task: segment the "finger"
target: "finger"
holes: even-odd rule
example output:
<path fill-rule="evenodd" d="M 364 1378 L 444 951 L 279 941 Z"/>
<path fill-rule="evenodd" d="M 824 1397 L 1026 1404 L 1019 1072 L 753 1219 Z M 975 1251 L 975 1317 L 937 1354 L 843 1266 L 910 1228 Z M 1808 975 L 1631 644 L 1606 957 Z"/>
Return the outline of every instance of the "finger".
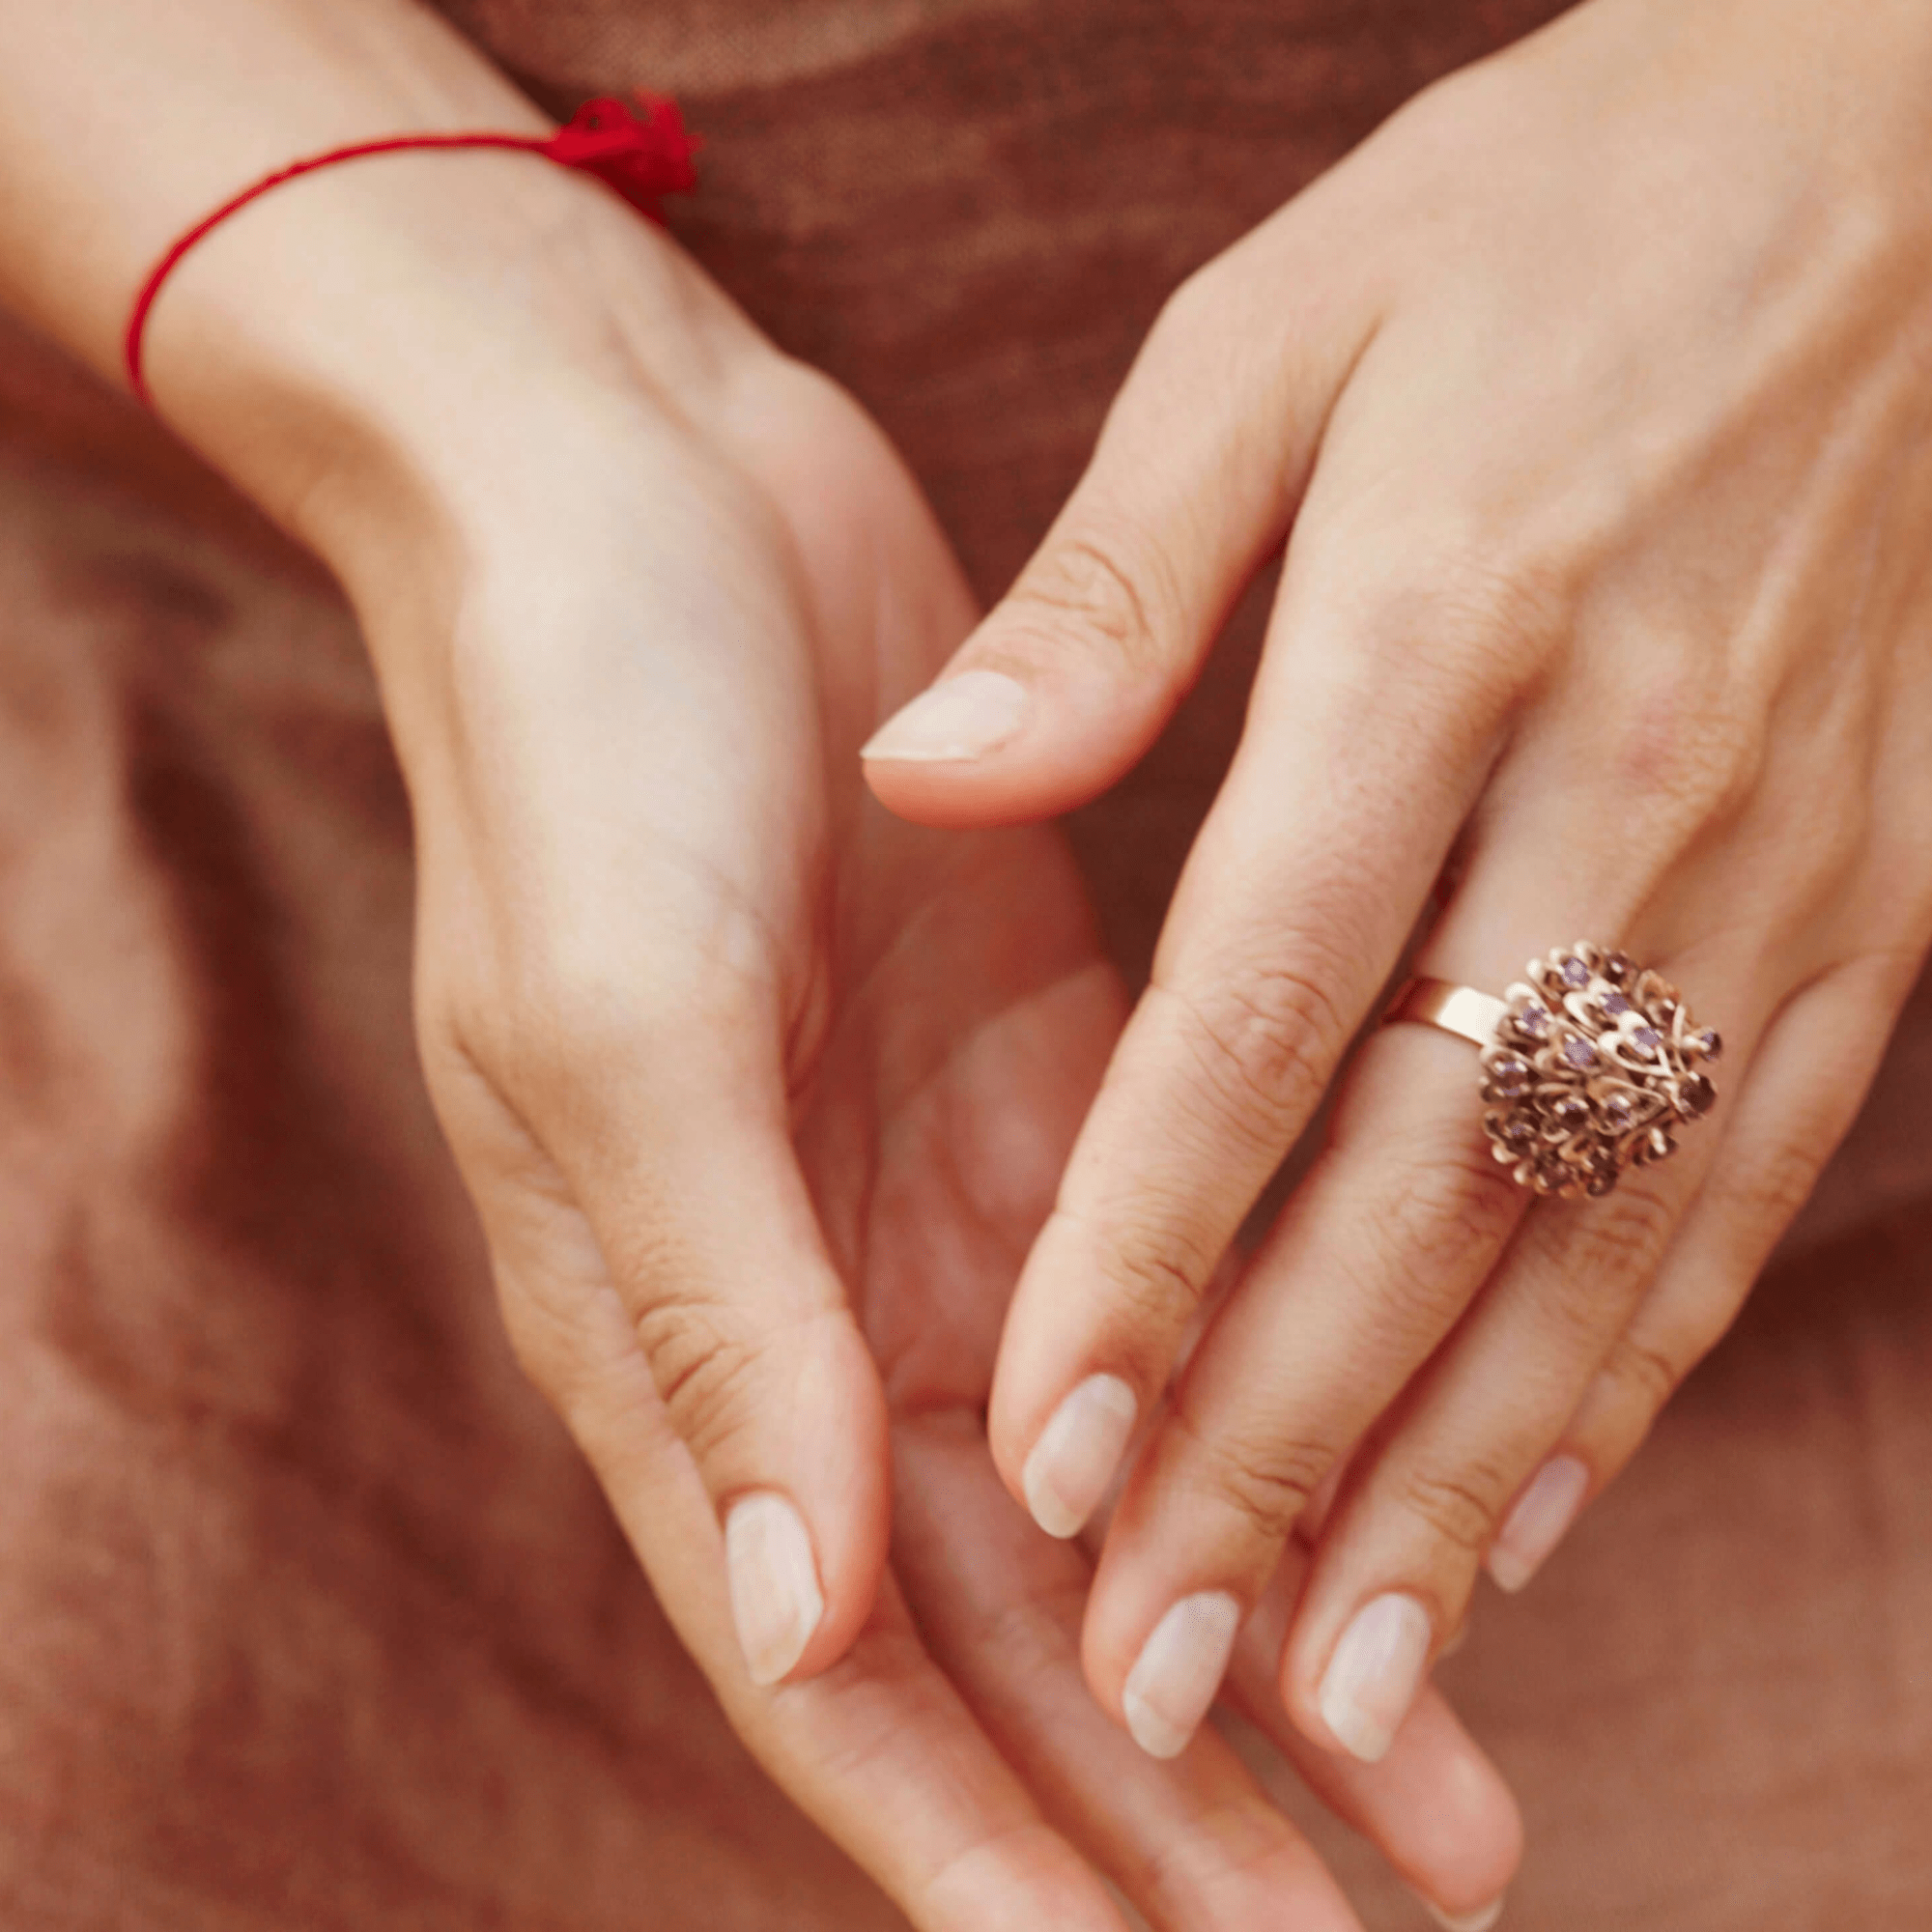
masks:
<path fill-rule="evenodd" d="M 1425 1684 L 1390 1752 L 1373 1767 L 1316 1747 L 1292 1724 L 1278 1691 L 1279 1662 L 1307 1563 L 1307 1550 L 1294 1540 L 1236 1643 L 1228 1678 L 1228 1701 L 1285 1755 L 1299 1776 L 1335 1813 L 1374 1843 L 1439 1922 L 1457 1932 L 1484 1932 L 1500 1918 L 1504 1893 L 1520 1862 L 1523 1845 L 1522 1818 L 1505 1781 L 1437 1690 Z"/>
<path fill-rule="evenodd" d="M 1758 1051 L 1725 1131 L 1713 1176 L 1678 1232 L 1650 1291 L 1614 1345 L 1549 1460 L 1573 1462 L 1587 1473 L 1568 1509 L 1546 1508 L 1519 1524 L 1529 1492 L 1519 1499 L 1504 1531 L 1515 1545 L 1503 1574 L 1520 1588 L 1546 1559 L 1584 1507 L 1629 1463 L 1671 1394 L 1729 1327 L 1781 1236 L 1849 1129 L 1881 1064 L 1894 1024 L 1916 976 L 1916 959 L 1891 954 L 1843 963 L 1797 994 L 1777 1015 Z"/>
<path fill-rule="evenodd" d="M 1468 1308 L 1514 1235 L 1527 1199 L 1492 1156 L 1473 1091 L 1481 1079 L 1467 1044 L 1416 1026 L 1387 1030 L 1365 1047 L 1338 1108 L 1332 1142 L 1179 1383 L 1172 1421 L 1137 1465 L 1106 1551 L 1089 1617 L 1088 1653 L 1097 1690 L 1133 1723 L 1158 1633 L 1176 1605 L 1215 1591 L 1250 1603 L 1324 1470 L 1373 1427 Z M 1326 1570 L 1296 1628 L 1282 1680 L 1292 1714 L 1312 1738 L 1373 1761 L 1388 1749 L 1435 1650 L 1460 1624 L 1476 1557 L 1467 1548 L 1431 1548 L 1439 1576 L 1401 1574 L 1367 1593 Z M 1552 912 L 1547 882 L 1566 876 L 1565 855 L 1589 850 L 1553 812 L 1530 816 L 1530 837 L 1479 857 L 1426 962 L 1462 982 L 1498 987 L 1517 977 L 1503 963 Z M 1633 857 L 1576 892 L 1617 930 L 1646 897 L 1654 874 L 1639 838 Z M 1471 1507 L 1454 1488 L 1415 1498 L 1409 1520 L 1435 1536 Z M 1588 1371 L 1582 1366 L 1544 1437 L 1560 1426 Z M 1632 1261 L 1631 1300 L 1657 1250 Z M 1595 1050 L 1560 1035 L 1545 1051 Z M 1618 1221 L 1578 1222 L 1611 1230 L 1618 1250 L 1627 1232 Z M 1535 903 L 1524 904 L 1520 880 L 1538 881 Z"/>
<path fill-rule="evenodd" d="M 1457 1932 L 1490 1922 L 1522 1854 L 1522 1821 L 1506 1783 L 1437 1693 L 1425 1686 L 1414 1713 L 1386 1759 L 1375 1766 L 1362 1765 L 1311 1744 L 1289 1722 L 1278 1690 L 1279 1659 L 1308 1564 L 1308 1541 L 1318 1529 L 1321 1493 L 1317 1492 L 1256 1607 L 1236 1635 L 1224 1691 L 1227 1702 L 1285 1754 L 1298 1776 L 1339 1817 L 1374 1843 L 1426 1905 Z M 1081 1540 L 1088 1550 L 1102 1547 L 1109 1523 L 1104 1505 Z M 1322 1486 L 1322 1492 L 1348 1464 L 1344 1460 Z"/>
<path fill-rule="evenodd" d="M 573 1050 L 525 1080 L 538 1127 L 527 1131 L 469 1063 L 450 1054 L 431 1076 L 495 1251 L 526 1274 L 560 1268 L 607 1280 L 627 1315 L 671 1426 L 687 1447 L 722 1525 L 734 1619 L 752 1679 L 761 1684 L 820 1671 L 845 1651 L 868 1614 L 884 1561 L 888 1506 L 884 1400 L 874 1366 L 825 1248 L 791 1146 L 776 1045 L 756 1004 L 723 977 L 674 1001 L 639 996 L 638 1009 L 676 1015 L 664 1025 L 626 1017 L 604 1030 L 594 1049 Z"/>
<path fill-rule="evenodd" d="M 1358 1607 L 1393 1592 L 1431 1606 L 1437 1627 L 1461 1613 L 1479 1555 L 1503 1588 L 1520 1589 L 1649 1425 L 1667 1393 L 1734 1318 L 1751 1280 L 1846 1128 L 1874 1070 L 1905 986 L 1874 1001 L 1860 972 L 1824 980 L 1787 1006 L 1751 1065 L 1723 1137 L 1629 1179 L 1605 1208 L 1635 1189 L 1642 1204 L 1624 1214 L 1533 1215 L 1505 1266 L 1439 1361 L 1325 1537 L 1284 1667 L 1292 1697 L 1312 1697 L 1322 1660 Z M 1605 1443 L 1605 1429 L 1630 1446 Z"/>
<path fill-rule="evenodd" d="M 1287 1922 L 1317 1932 L 1359 1932 L 1359 1922 L 1318 1855 L 1219 1738 L 1206 1733 L 1183 1758 L 1162 1765 L 1139 1750 L 1094 1705 L 1080 1676 L 1077 1627 L 1091 1570 L 1081 1550 L 1045 1540 L 1003 1491 L 988 1462 L 979 1416 L 962 1408 L 928 1412 L 901 1424 L 895 1435 L 901 1475 L 894 1542 L 895 1566 L 934 1659 L 1052 1821 L 1101 1868 L 1159 1932 L 1267 1932 Z"/>
<path fill-rule="evenodd" d="M 1243 744 L 1192 853 L 1169 914 L 1150 984 L 1124 1032 L 1064 1176 L 1055 1210 L 1028 1258 L 1009 1318 L 993 1390 L 990 1432 L 1001 1471 L 1051 1533 L 1069 1534 L 1093 1508 L 1136 1414 L 1165 1384 L 1207 1281 L 1258 1194 L 1318 1107 L 1357 1025 L 1391 971 L 1492 760 L 1520 658 L 1492 635 L 1478 653 L 1447 635 L 1442 667 L 1415 667 L 1411 640 L 1432 606 L 1397 581 L 1438 579 L 1425 554 L 1407 552 L 1365 605 L 1338 552 L 1321 550 L 1317 564 L 1289 561 Z M 1440 627 L 1491 628 L 1469 598 Z M 1495 611 L 1495 633 L 1508 637 L 1511 618 Z"/>
<path fill-rule="evenodd" d="M 1513 1236 L 1526 1201 L 1490 1155 L 1466 1044 L 1415 1026 L 1388 1030 L 1367 1045 L 1340 1101 L 1328 1152 L 1307 1179 L 1178 1386 L 1174 1419 L 1137 1466 L 1096 1582 L 1086 1645 L 1097 1693 L 1132 1717 L 1127 1691 L 1172 1606 L 1214 1590 L 1249 1603 L 1323 1470 L 1369 1430 L 1463 1316 Z M 1429 969 L 1461 982 L 1501 989 L 1566 913 L 1586 930 L 1628 932 L 1706 816 L 1709 800 L 1661 786 L 1603 816 L 1598 786 L 1549 783 L 1550 745 L 1571 742 L 1547 726 L 1493 776 L 1465 882 L 1426 958 Z M 1460 1621 L 1465 1583 L 1451 1605 L 1391 1589 L 1352 1606 L 1342 1627 L 1299 1630 L 1284 1686 L 1293 1714 L 1315 1739 L 1372 1758 L 1387 1748 L 1434 1652 Z M 1492 639 L 1510 635 L 1490 611 Z M 1729 784 L 1728 772 L 1691 775 Z"/>
<path fill-rule="evenodd" d="M 1049 1825 L 924 1651 L 895 1587 L 888 1583 L 840 1667 L 813 1680 L 768 1688 L 753 1685 L 736 1652 L 716 1512 L 701 1477 L 660 1400 L 629 1314 L 600 1267 L 559 1263 L 574 1250 L 551 1241 L 543 1264 L 527 1274 L 498 1266 L 505 1313 L 521 1359 L 555 1402 L 592 1465 L 677 1633 L 717 1690 L 736 1731 L 792 1799 L 879 1883 L 921 1932 L 1030 1932 L 1046 1923 L 1079 1932 L 1126 1932 L 1094 1873 Z"/>
<path fill-rule="evenodd" d="M 1207 1595 L 1253 1605 L 1326 1472 L 1353 1449 L 1474 1297 L 1521 1214 L 1526 1198 L 1490 1155 L 1474 1100 L 1470 1047 L 1418 1026 L 1389 1028 L 1367 1042 L 1339 1102 L 1328 1148 L 1298 1189 L 1174 1388 L 1172 1413 L 1144 1448 L 1122 1494 L 1090 1605 L 1084 1648 L 1094 1690 L 1151 1748 L 1163 1743 L 1146 1713 L 1184 1722 L 1166 1685 L 1161 1633 L 1183 1605 Z M 1393 1660 L 1418 1684 L 1438 1633 L 1398 1626 Z M 1373 1759 L 1394 1735 L 1380 1737 L 1358 1752 Z M 1333 1748 L 1336 1737 L 1319 1725 L 1310 1735 Z"/>
<path fill-rule="evenodd" d="M 863 750 L 869 785 L 891 810 L 929 824 L 994 824 L 1059 813 L 1098 794 L 1143 754 L 1184 693 L 1247 582 L 1282 538 L 1310 469 L 1330 406 L 1372 326 L 1365 304 L 1336 300 L 1333 277 L 1287 286 L 1279 251 L 1251 240 L 1186 281 L 1167 302 L 1113 406 L 1090 467 L 1018 581 L 925 692 L 889 721 Z M 1318 259 L 1326 201 L 1312 197 L 1288 217 L 1306 230 L 1304 259 Z"/>
<path fill-rule="evenodd" d="M 1390 1733 L 1402 1724 L 1402 1685 L 1361 1678 L 1356 1666 L 1373 1652 L 1365 1636 L 1402 1612 L 1438 1640 L 1462 1622 L 1480 1564 L 1515 1497 L 1544 1462 L 1654 1277 L 1672 1235 L 1703 1184 L 1719 1146 L 1716 1134 L 1702 1128 L 1666 1163 L 1630 1169 L 1612 1193 L 1601 1199 L 1545 1201 L 1529 1213 L 1460 1327 L 1407 1390 L 1359 1466 L 1322 1538 L 1281 1668 L 1284 1698 L 1302 1723 L 1349 1734 L 1348 1698 L 1352 1695 Z M 1765 1002 L 1756 959 L 1705 951 L 1680 972 L 1701 1007 L 1732 1018 L 1727 1058 L 1748 1062 Z M 1533 1509 L 1567 1507 L 1577 1476 L 1567 1467 L 1553 1475 Z"/>

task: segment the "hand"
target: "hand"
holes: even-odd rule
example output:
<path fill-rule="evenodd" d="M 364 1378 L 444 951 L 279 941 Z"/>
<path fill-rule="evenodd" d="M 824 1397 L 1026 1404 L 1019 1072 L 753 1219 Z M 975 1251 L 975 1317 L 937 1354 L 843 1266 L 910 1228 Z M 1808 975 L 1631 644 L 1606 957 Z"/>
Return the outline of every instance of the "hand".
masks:
<path fill-rule="evenodd" d="M 415 810 L 420 878 L 419 1030 L 432 1088 L 487 1227 L 516 1345 L 584 1445 L 673 1619 L 764 1764 L 924 1926 L 1119 1925 L 1087 1857 L 1101 1861 L 1164 1928 L 1260 1924 L 1299 1899 L 1313 1927 L 1353 1923 L 1311 1854 L 1217 1744 L 1172 1770 L 1148 1766 L 1090 1708 L 1071 1659 L 1083 1562 L 1042 1542 L 998 1491 L 980 1426 L 1000 1310 L 1121 1015 L 1064 852 L 1026 834 L 956 850 L 890 823 L 863 796 L 852 753 L 870 721 L 927 675 L 974 617 L 957 571 L 903 471 L 848 399 L 778 355 L 677 250 L 598 186 L 525 156 L 473 152 L 366 160 L 289 183 L 207 237 L 175 270 L 149 326 L 146 367 L 162 413 L 248 495 L 333 564 L 364 620 Z M 398 0 L 83 0 L 0 15 L 1 186 L 0 291 L 111 377 L 128 295 L 168 237 L 239 185 L 299 154 L 405 129 L 544 128 L 543 117 L 432 13 Z M 1374 1779 L 1318 1778 L 1424 1891 L 1460 1909 L 1508 1876 L 1518 1826 L 1495 1776 L 1438 1705 L 1428 1737 Z M 890 1480 L 900 1542 L 883 1589 Z"/>
<path fill-rule="evenodd" d="M 251 428 L 274 413 L 232 396 L 215 414 L 251 430 L 230 464 L 337 567 L 365 623 L 412 799 L 419 867 L 417 1020 L 431 1091 L 486 1228 L 511 1339 L 588 1456 L 671 1618 L 758 1759 L 923 1927 L 1121 1926 L 1096 1865 L 1164 1929 L 1357 1924 L 1315 1855 L 1217 1738 L 1174 1766 L 1153 1766 L 1103 1720 L 1080 1687 L 1076 1633 L 1090 1564 L 1039 1535 L 999 1490 L 981 1422 L 1004 1303 L 1122 1020 L 1122 1000 L 1061 841 L 1040 830 L 951 840 L 894 821 L 863 792 L 857 744 L 972 628 L 969 592 L 907 474 L 849 398 L 774 352 L 686 260 L 612 202 L 573 198 L 504 272 L 466 269 L 495 306 L 450 298 L 439 278 L 432 356 L 390 310 L 381 357 L 358 348 L 335 380 L 391 384 L 274 453 Z M 1309 1751 L 1319 1788 L 1428 1896 L 1460 1912 L 1492 1897 L 1516 1861 L 1520 1828 L 1505 1789 L 1437 1700 L 1407 1752 L 1374 1775 L 1343 1775 Z M 384 258 L 463 266 L 450 216 L 434 216 L 439 245 Z M 1264 1653 L 1249 1686 L 1262 1725 L 1286 1739 Z M 1285 1620 L 1293 1574 L 1285 1570 L 1264 1616 Z M 379 218 L 395 222 L 402 186 L 387 182 Z"/>
<path fill-rule="evenodd" d="M 1595 0 L 1516 49 L 1428 92 L 1350 159 L 1176 294 L 1117 401 L 1089 471 L 1015 587 L 922 698 L 869 748 L 875 791 L 906 816 L 958 827 L 1029 818 L 1092 797 L 1149 745 L 1246 582 L 1288 533 L 1286 560 L 1242 744 L 1176 893 L 1148 991 L 1116 1052 L 1012 1305 L 994 1387 L 991 1442 L 1008 1486 L 1055 1532 L 1077 1528 L 1175 1367 L 1179 1344 L 1237 1225 L 1330 1085 L 1446 868 L 1455 882 L 1415 970 L 1500 993 L 1531 956 L 1587 935 L 1653 963 L 1724 1037 L 1720 1103 L 1669 1162 L 1632 1171 L 1608 1198 L 1535 1206 L 1489 1154 L 1472 1048 L 1416 1025 L 1372 1035 L 1343 1085 L 1329 1144 L 1190 1358 L 1115 1517 L 1085 1623 L 1085 1667 L 1098 1698 L 1155 1748 L 1187 1735 L 1223 1654 L 1206 1605 L 1246 1610 L 1298 1522 L 1321 1536 L 1280 1663 L 1280 1693 L 1306 1736 L 1372 1761 L 1390 1746 L 1432 1656 L 1462 1620 L 1480 1562 L 1515 1588 L 1633 1452 L 1670 1389 L 1721 1332 L 1856 1110 L 1932 934 L 1932 134 L 1923 113 L 1932 29 L 1921 8 Z"/>

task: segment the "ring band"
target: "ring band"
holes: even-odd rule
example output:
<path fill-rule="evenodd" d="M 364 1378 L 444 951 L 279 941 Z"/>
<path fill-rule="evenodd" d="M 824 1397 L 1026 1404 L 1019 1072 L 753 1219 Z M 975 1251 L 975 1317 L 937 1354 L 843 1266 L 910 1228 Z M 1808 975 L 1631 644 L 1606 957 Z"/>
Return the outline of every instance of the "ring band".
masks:
<path fill-rule="evenodd" d="M 1722 1039 L 1715 1031 L 1696 1027 L 1675 986 L 1613 950 L 1581 941 L 1528 964 L 1527 981 L 1511 984 L 1502 998 L 1428 977 L 1409 980 L 1390 1005 L 1383 1024 L 1416 1020 L 1469 1040 L 1481 1049 L 1483 1121 L 1495 1159 L 1509 1165 L 1516 1182 L 1548 1197 L 1609 1194 L 1629 1167 L 1662 1160 L 1677 1150 L 1672 1129 L 1707 1115 L 1718 1094 L 1703 1068 L 1719 1059 Z"/>

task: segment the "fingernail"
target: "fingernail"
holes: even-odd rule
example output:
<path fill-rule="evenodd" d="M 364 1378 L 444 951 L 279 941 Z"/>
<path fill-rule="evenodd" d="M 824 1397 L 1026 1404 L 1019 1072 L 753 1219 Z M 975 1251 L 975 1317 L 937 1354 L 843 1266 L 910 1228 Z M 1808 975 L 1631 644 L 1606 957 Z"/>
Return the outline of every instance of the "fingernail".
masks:
<path fill-rule="evenodd" d="M 1022 723 L 1029 703 L 1029 693 L 1017 680 L 997 671 L 974 668 L 947 678 L 929 688 L 889 719 L 861 750 L 861 758 L 926 762 L 973 759 L 1011 738 Z"/>
<path fill-rule="evenodd" d="M 1417 1691 L 1428 1658 L 1432 1637 L 1430 1619 L 1420 1604 L 1406 1595 L 1391 1592 L 1376 1599 L 1359 1611 L 1339 1641 L 1321 1682 L 1319 1702 L 1323 1720 L 1349 1751 L 1363 1762 L 1375 1763 L 1385 1755 Z"/>
<path fill-rule="evenodd" d="M 1184 1748 L 1215 1699 L 1226 1670 L 1241 1614 L 1236 1599 L 1225 1592 L 1206 1592 L 1186 1597 L 1170 1607 L 1150 1635 L 1127 1679 L 1122 1701 L 1130 1734 L 1142 1748 L 1156 1758 L 1173 1758 Z"/>
<path fill-rule="evenodd" d="M 730 1598 L 736 1631 L 753 1682 L 768 1686 L 782 1679 L 796 1664 L 822 1617 L 824 1605 L 809 1531 L 794 1505 L 774 1492 L 755 1492 L 735 1503 L 726 1516 L 724 1532 Z"/>
<path fill-rule="evenodd" d="M 1559 1456 L 1546 1463 L 1517 1501 L 1489 1550 L 1485 1564 L 1497 1586 L 1510 1593 L 1522 1589 L 1553 1550 L 1577 1516 L 1589 1484 L 1589 1468 L 1575 1457 Z"/>
<path fill-rule="evenodd" d="M 1419 1900 L 1435 1923 L 1449 1932 L 1490 1932 L 1500 1920 L 1506 1901 L 1501 1895 L 1480 1910 L 1460 1916 L 1450 1914 L 1418 1894 Z"/>
<path fill-rule="evenodd" d="M 1104 1496 L 1134 1427 L 1138 1405 L 1131 1387 L 1119 1377 L 1101 1374 L 1088 1378 L 1066 1397 L 1044 1427 L 1023 1468 L 1023 1488 L 1027 1504 L 1037 1523 L 1051 1536 L 1065 1539 L 1076 1535 Z"/>

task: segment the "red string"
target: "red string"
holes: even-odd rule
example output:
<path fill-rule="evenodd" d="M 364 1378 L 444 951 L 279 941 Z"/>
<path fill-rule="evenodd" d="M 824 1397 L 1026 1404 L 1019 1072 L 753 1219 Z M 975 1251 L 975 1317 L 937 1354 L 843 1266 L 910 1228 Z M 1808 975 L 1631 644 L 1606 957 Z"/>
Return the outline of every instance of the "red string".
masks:
<path fill-rule="evenodd" d="M 700 142 L 687 129 L 674 100 L 637 91 L 641 118 L 622 99 L 603 98 L 584 103 L 565 126 L 549 137 L 490 132 L 409 135 L 349 145 L 296 161 L 261 179 L 229 199 L 179 237 L 154 265 L 133 304 L 125 336 L 124 358 L 130 386 L 136 398 L 152 410 L 154 404 L 143 374 L 143 338 L 148 316 L 165 280 L 182 258 L 209 233 L 247 204 L 287 182 L 335 163 L 374 155 L 412 149 L 494 148 L 526 151 L 599 178 L 652 220 L 663 223 L 659 198 L 665 193 L 689 191 L 696 185 L 693 155 Z"/>

